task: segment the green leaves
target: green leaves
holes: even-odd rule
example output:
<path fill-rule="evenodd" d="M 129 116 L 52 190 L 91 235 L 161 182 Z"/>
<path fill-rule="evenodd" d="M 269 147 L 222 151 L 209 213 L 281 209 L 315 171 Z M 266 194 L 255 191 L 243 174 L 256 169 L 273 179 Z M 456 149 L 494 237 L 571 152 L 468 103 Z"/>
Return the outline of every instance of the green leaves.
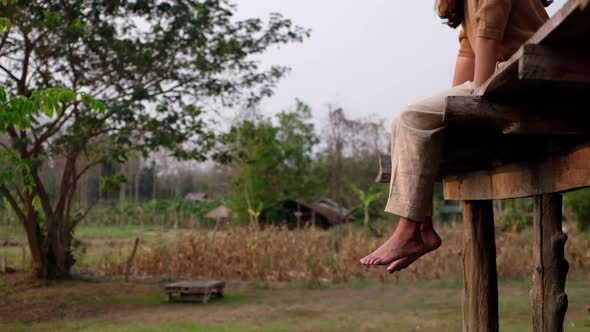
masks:
<path fill-rule="evenodd" d="M 230 203 L 232 210 L 237 212 L 241 219 L 245 220 L 254 215 L 250 212 L 258 206 L 263 207 L 265 216 L 276 221 L 283 219 L 282 201 L 286 199 L 311 199 L 317 185 L 311 176 L 311 159 L 314 147 L 318 142 L 314 127 L 311 123 L 311 111 L 307 105 L 298 101 L 294 109 L 282 112 L 276 117 L 276 123 L 267 118 L 262 118 L 257 121 L 245 121 L 238 126 L 231 128 L 230 132 L 222 136 L 226 151 L 220 156 L 223 161 L 231 160 L 233 168 L 233 185 Z"/>
<path fill-rule="evenodd" d="M 58 27 L 62 18 L 62 17 L 59 12 L 55 11 L 51 11 L 53 12 L 46 12 L 43 21 L 44 25 L 49 28 L 54 28 Z"/>
<path fill-rule="evenodd" d="M 10 29 L 11 25 L 11 21 L 7 18 L 3 17 L 0 17 L 0 32 L 4 32 L 6 29 Z"/>
<path fill-rule="evenodd" d="M 49 117 L 53 117 L 60 114 L 64 111 L 64 106 L 70 106 L 76 103 L 80 100 L 92 110 L 97 112 L 104 113 L 105 109 L 104 104 L 91 96 L 86 94 L 80 94 L 68 88 L 51 88 L 43 90 L 37 90 L 32 92 L 29 98 L 22 96 L 15 96 L 9 99 L 7 97 L 6 91 L 0 86 L 0 131 L 5 132 L 9 126 L 14 126 L 23 130 L 29 129 L 39 115 L 43 113 Z"/>
<path fill-rule="evenodd" d="M 127 179 L 125 175 L 121 173 L 117 173 L 115 174 L 107 177 L 103 177 L 101 181 L 101 186 L 105 192 L 109 193 L 113 193 L 117 192 L 121 189 L 122 185 L 126 183 Z"/>
<path fill-rule="evenodd" d="M 83 22 L 83 21 L 79 19 L 74 19 L 70 25 L 70 27 L 71 31 L 77 36 L 83 36 L 85 31 L 86 26 Z"/>

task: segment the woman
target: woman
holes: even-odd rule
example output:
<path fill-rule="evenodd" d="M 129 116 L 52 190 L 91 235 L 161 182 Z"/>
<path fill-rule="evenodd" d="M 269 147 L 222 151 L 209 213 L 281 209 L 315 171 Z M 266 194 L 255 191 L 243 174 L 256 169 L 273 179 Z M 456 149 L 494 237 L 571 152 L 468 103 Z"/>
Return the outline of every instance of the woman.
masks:
<path fill-rule="evenodd" d="M 440 17 L 447 20 L 447 24 L 452 27 L 463 26 L 459 35 L 460 45 L 454 73 L 453 88 L 410 106 L 397 117 L 392 126 L 392 171 L 389 198 L 385 211 L 401 216 L 394 234 L 383 245 L 367 256 L 360 260 L 363 265 L 388 265 L 387 270 L 391 273 L 406 268 L 421 256 L 438 248 L 442 242 L 432 225 L 432 211 L 433 185 L 441 163 L 444 159 L 442 152 L 443 138 L 445 134 L 444 105 L 446 96 L 463 96 L 478 94 L 480 86 L 492 76 L 499 62 L 507 60 L 523 43 L 531 37 L 548 18 L 544 6 L 549 5 L 552 0 L 437 0 L 436 7 Z"/>

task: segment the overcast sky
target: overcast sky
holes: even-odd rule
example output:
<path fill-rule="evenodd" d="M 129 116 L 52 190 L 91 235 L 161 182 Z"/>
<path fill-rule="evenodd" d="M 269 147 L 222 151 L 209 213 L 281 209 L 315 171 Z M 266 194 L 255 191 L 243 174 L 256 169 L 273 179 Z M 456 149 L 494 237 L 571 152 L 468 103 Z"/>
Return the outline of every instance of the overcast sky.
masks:
<path fill-rule="evenodd" d="M 268 17 L 268 13 L 275 12 L 281 13 L 303 27 L 312 29 L 312 36 L 301 44 L 288 45 L 268 52 L 262 59 L 264 65 L 278 64 L 292 67 L 292 72 L 279 85 L 273 97 L 262 103 L 261 110 L 269 115 L 290 107 L 297 97 L 313 107 L 315 120 L 320 124 L 327 119 L 327 104 L 334 104 L 342 107 L 353 118 L 374 114 L 390 122 L 395 114 L 411 103 L 450 86 L 458 47 L 457 30 L 453 30 L 441 24 L 433 9 L 434 0 L 417 0 L 411 1 L 389 0 L 232 0 L 238 7 L 238 17 Z M 557 0 L 548 10 L 552 15 L 566 0 Z"/>

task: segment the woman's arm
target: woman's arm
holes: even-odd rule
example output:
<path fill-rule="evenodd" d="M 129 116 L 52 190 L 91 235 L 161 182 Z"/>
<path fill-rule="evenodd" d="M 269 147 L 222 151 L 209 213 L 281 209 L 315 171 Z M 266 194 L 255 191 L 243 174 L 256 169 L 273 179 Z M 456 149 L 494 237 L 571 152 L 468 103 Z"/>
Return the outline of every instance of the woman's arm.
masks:
<path fill-rule="evenodd" d="M 476 86 L 480 86 L 490 78 L 495 71 L 497 61 L 500 50 L 500 41 L 493 39 L 478 37 L 476 41 L 475 56 L 475 60 L 474 83 Z"/>
<path fill-rule="evenodd" d="M 473 57 L 459 56 L 456 61 L 453 80 L 453 87 L 460 85 L 467 81 L 473 81 L 474 78 L 475 60 Z"/>

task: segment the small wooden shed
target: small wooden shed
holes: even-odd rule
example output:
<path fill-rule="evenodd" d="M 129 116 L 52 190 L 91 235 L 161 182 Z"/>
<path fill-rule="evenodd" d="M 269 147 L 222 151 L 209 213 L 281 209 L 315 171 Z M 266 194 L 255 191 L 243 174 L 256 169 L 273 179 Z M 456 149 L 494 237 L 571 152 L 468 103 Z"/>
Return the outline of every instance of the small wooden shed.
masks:
<path fill-rule="evenodd" d="M 283 203 L 284 208 L 288 210 L 287 222 L 290 227 L 294 227 L 307 225 L 307 224 L 326 229 L 336 225 L 344 223 L 348 221 L 346 214 L 346 210 L 331 201 L 321 200 L 311 203 L 307 203 L 297 200 L 285 200 Z"/>
<path fill-rule="evenodd" d="M 563 323 L 568 304 L 565 286 L 568 264 L 564 256 L 564 247 L 567 237 L 562 230 L 562 199 L 560 193 L 590 186 L 590 0 L 569 0 L 507 63 L 504 69 L 496 73 L 484 86 L 483 96 L 447 97 L 445 119 L 449 127 L 462 126 L 462 130 L 448 130 L 462 135 L 448 139 L 460 141 L 461 149 L 454 149 L 454 161 L 443 166 L 444 190 L 445 199 L 462 201 L 464 237 L 463 252 L 464 276 L 463 299 L 463 331 L 498 331 L 498 298 L 493 200 L 535 196 L 533 259 L 535 264 L 531 292 L 533 331 L 538 332 L 563 332 Z M 391 176 L 390 156 L 382 156 L 378 180 L 388 182 Z"/>
<path fill-rule="evenodd" d="M 192 193 L 187 193 L 184 198 L 185 201 L 190 202 L 203 202 L 207 201 L 209 197 L 207 193 L 203 192 L 190 192 Z"/>

